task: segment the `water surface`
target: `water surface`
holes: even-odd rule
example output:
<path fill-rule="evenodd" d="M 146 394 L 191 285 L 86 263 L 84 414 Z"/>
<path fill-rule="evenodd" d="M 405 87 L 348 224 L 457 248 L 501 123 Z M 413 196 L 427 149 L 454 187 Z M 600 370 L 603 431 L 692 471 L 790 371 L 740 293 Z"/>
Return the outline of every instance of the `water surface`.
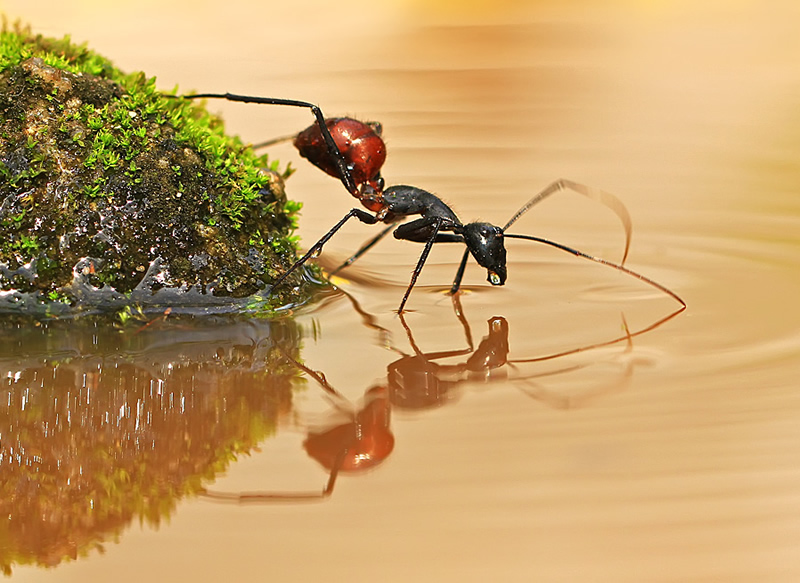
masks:
<path fill-rule="evenodd" d="M 46 386 L 42 370 L 67 386 L 147 390 L 162 383 L 165 392 L 213 395 L 225 401 L 198 411 L 243 416 L 227 425 L 201 415 L 198 428 L 243 431 L 234 445 L 245 451 L 222 472 L 219 448 L 186 479 L 160 473 L 161 485 L 177 479 L 160 519 L 141 522 L 135 513 L 94 536 L 106 548 L 68 562 L 86 533 L 73 530 L 49 556 L 53 567 L 13 566 L 16 580 L 276 579 L 391 580 L 795 581 L 800 575 L 800 428 L 799 198 L 800 74 L 796 66 L 798 10 L 793 3 L 621 2 L 602 9 L 580 3 L 473 3 L 457 10 L 447 3 L 257 6 L 141 2 L 64 4 L 26 0 L 4 8 L 47 34 L 84 39 L 128 69 L 146 69 L 166 87 L 302 98 L 318 102 L 328 114 L 351 114 L 383 122 L 390 152 L 384 174 L 390 183 L 416 184 L 443 196 L 465 221 L 479 218 L 501 224 L 537 191 L 561 176 L 613 192 L 626 203 L 635 224 L 629 267 L 668 286 L 687 301 L 688 310 L 642 335 L 634 335 L 675 311 L 675 301 L 620 273 L 528 242 L 510 243 L 508 283 L 492 289 L 477 266 L 468 269 L 460 320 L 446 291 L 461 253 L 457 246 L 434 249 L 402 321 L 394 314 L 420 250 L 417 244 L 387 240 L 336 281 L 345 290 L 288 321 L 258 324 L 240 322 L 200 332 L 162 321 L 118 346 L 69 334 L 45 348 L 26 340 L 3 358 L 9 402 L 2 415 L 19 418 L 22 393 Z M 330 462 L 311 438 L 347 424 L 358 410 L 378 428 L 399 367 L 416 355 L 428 376 L 427 392 L 391 393 L 392 451 L 371 472 L 339 475 L 331 496 L 317 504 L 292 501 L 228 504 L 197 495 L 205 485 L 217 492 L 317 493 L 328 484 Z M 616 262 L 621 258 L 624 235 L 612 213 L 582 197 L 565 194 L 546 201 L 514 225 L 517 231 L 551 238 Z M 304 205 L 301 235 L 311 243 L 354 205 L 340 185 L 280 146 L 275 154 L 299 167 L 288 188 Z M 252 141 L 296 131 L 311 122 L 307 112 L 219 103 L 232 129 Z M 352 224 L 326 246 L 325 262 L 335 265 L 374 231 Z M 497 369 L 469 370 L 467 362 L 487 336 L 511 362 Z M 296 379 L 280 400 L 262 393 L 283 383 L 271 362 Z M 291 362 L 296 357 L 325 378 L 336 395 Z M 73 366 L 66 381 L 53 370 Z M 217 473 L 213 486 L 196 476 Z M 114 373 L 126 361 L 132 374 Z M 120 423 L 135 419 L 122 408 Z M 94 384 L 83 377 L 94 366 Z"/>

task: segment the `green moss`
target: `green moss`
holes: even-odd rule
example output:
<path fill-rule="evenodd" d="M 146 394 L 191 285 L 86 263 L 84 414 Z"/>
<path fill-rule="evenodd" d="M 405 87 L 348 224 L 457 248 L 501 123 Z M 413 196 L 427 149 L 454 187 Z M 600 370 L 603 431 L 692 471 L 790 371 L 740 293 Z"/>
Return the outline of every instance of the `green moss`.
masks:
<path fill-rule="evenodd" d="M 299 204 L 286 199 L 282 181 L 292 172 L 258 154 L 236 137 L 226 135 L 222 121 L 196 102 L 167 98 L 156 87 L 155 79 L 140 73 L 125 74 L 84 45 L 33 35 L 28 29 L 3 27 L 0 42 L 0 291 L 10 292 L 0 304 L 0 311 L 49 302 L 53 292 L 79 309 L 108 302 L 109 294 L 119 294 L 114 301 L 144 303 L 160 289 L 198 290 L 204 296 L 242 298 L 264 290 L 296 260 L 296 239 L 293 235 Z M 305 301 L 309 291 L 308 272 L 299 274 L 260 305 L 267 308 Z"/>

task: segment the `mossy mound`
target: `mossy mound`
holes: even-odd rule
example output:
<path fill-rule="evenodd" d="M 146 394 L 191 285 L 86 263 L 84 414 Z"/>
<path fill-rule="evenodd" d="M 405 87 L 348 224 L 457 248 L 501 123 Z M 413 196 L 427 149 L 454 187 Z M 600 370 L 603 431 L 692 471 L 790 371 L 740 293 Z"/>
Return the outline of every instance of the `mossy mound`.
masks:
<path fill-rule="evenodd" d="M 236 138 L 225 135 L 222 121 L 194 102 L 165 97 L 143 73 L 123 74 L 102 56 L 69 41 L 44 38 L 19 27 L 0 32 L 0 312 L 41 311 L 52 314 L 153 303 L 162 289 L 171 290 L 167 304 L 202 303 L 203 298 L 242 299 L 265 289 L 296 260 L 296 241 L 292 236 L 298 204 L 287 200 L 282 181 L 288 174 Z M 305 302 L 309 289 L 307 272 L 301 271 L 260 305 L 266 309 Z"/>

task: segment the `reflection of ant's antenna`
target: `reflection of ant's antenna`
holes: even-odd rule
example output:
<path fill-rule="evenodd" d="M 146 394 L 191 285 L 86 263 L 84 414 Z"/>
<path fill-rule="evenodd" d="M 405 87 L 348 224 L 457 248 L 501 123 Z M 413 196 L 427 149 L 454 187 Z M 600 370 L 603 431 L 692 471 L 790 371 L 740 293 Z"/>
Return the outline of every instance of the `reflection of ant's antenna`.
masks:
<path fill-rule="evenodd" d="M 294 144 L 303 156 L 327 173 L 340 179 L 345 187 L 369 212 L 354 207 L 326 233 L 272 285 L 274 290 L 296 269 L 321 252 L 324 245 L 353 217 L 366 224 L 387 223 L 386 227 L 364 245 L 338 269 L 346 267 L 371 248 L 394 228 L 394 238 L 425 244 L 398 309 L 401 314 L 434 243 L 464 243 L 466 249 L 450 291 L 455 294 L 460 286 L 468 257 L 472 255 L 479 265 L 487 269 L 487 279 L 493 285 L 504 285 L 507 275 L 504 237 L 525 237 L 505 234 L 505 230 L 532 207 L 557 192 L 571 190 L 604 204 L 617 214 L 625 230 L 626 238 L 622 264 L 627 258 L 632 230 L 630 217 L 622 202 L 613 195 L 567 180 L 555 181 L 523 205 L 503 228 L 482 222 L 462 223 L 453 210 L 436 195 L 416 187 L 401 185 L 385 188 L 380 172 L 387 153 L 380 124 L 360 122 L 351 118 L 325 118 L 320 108 L 309 102 L 287 99 L 238 95 L 227 93 L 207 93 L 183 96 L 187 99 L 204 98 L 219 98 L 239 102 L 290 106 L 308 108 L 315 115 L 315 124 L 295 136 Z M 656 287 L 682 302 L 676 295 L 651 280 L 626 269 L 620 270 Z M 393 224 L 414 216 L 420 217 L 393 228 Z M 618 270 L 621 266 L 603 260 L 599 262 Z M 586 254 L 572 250 L 573 254 L 597 260 Z M 564 246 L 545 242 L 566 250 Z"/>

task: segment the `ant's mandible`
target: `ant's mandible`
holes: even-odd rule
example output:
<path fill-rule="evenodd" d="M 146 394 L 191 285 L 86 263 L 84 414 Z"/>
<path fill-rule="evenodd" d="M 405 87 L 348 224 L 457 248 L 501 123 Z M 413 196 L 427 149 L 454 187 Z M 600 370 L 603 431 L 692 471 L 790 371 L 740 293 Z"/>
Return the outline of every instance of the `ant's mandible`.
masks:
<path fill-rule="evenodd" d="M 666 287 L 623 266 L 629 250 L 632 229 L 630 216 L 622 202 L 613 195 L 569 180 L 557 180 L 536 195 L 520 208 L 502 228 L 486 222 L 462 223 L 453 210 L 437 196 L 418 187 L 402 185 L 385 188 L 380 171 L 386 155 L 386 148 L 382 138 L 380 125 L 360 122 L 351 118 L 325 118 L 318 105 L 300 100 L 238 95 L 229 93 L 203 93 L 181 96 L 187 99 L 215 98 L 238 102 L 292 106 L 310 109 L 315 117 L 315 123 L 295 136 L 294 143 L 303 157 L 327 173 L 340 179 L 345 187 L 370 213 L 356 207 L 349 211 L 272 285 L 278 287 L 296 269 L 320 253 L 324 245 L 353 217 L 370 226 L 381 222 L 389 225 L 365 244 L 336 271 L 351 264 L 379 241 L 393 228 L 395 238 L 425 244 L 398 309 L 401 314 L 434 243 L 464 243 L 466 247 L 450 290 L 452 295 L 458 292 L 470 254 L 487 272 L 487 281 L 493 285 L 504 285 L 507 276 L 505 238 L 515 238 L 541 243 L 618 270 L 639 279 L 672 297 L 685 307 L 683 300 Z M 541 237 L 507 233 L 507 229 L 532 207 L 553 194 L 566 190 L 571 190 L 600 202 L 617 214 L 625 230 L 626 238 L 622 264 L 617 264 Z M 394 224 L 413 216 L 419 217 L 394 228 Z"/>

